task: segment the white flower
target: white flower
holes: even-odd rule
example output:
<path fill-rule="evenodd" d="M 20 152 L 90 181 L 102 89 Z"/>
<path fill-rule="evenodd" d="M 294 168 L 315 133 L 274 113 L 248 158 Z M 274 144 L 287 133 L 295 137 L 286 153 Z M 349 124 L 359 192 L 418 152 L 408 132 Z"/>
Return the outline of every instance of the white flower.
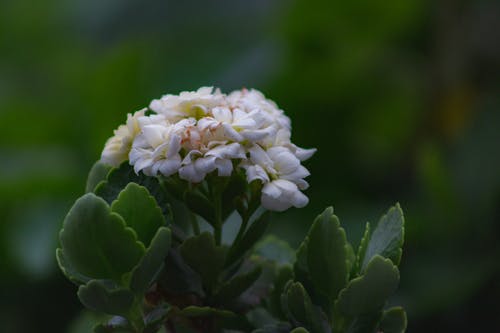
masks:
<path fill-rule="evenodd" d="M 241 109 L 247 112 L 250 112 L 257 109 L 267 113 L 269 121 L 272 124 L 281 128 L 291 129 L 291 120 L 285 115 L 283 110 L 279 109 L 277 105 L 272 100 L 266 99 L 264 95 L 261 92 L 254 89 L 249 90 L 243 89 L 231 93 L 226 97 L 230 106 Z"/>
<path fill-rule="evenodd" d="M 203 152 L 198 150 L 193 150 L 189 152 L 182 162 L 182 166 L 179 170 L 179 175 L 181 178 L 189 181 L 195 183 L 201 182 L 208 173 L 217 170 L 219 176 L 225 177 L 230 176 L 233 170 L 232 159 L 243 159 L 246 157 L 243 147 L 237 143 L 231 143 L 229 144 L 220 144 L 208 150 L 203 155 Z"/>
<path fill-rule="evenodd" d="M 281 211 L 293 206 L 302 208 L 309 200 L 301 191 L 307 189 L 308 185 L 304 178 L 309 175 L 308 170 L 300 163 L 313 155 L 316 149 L 302 149 L 291 142 L 291 121 L 278 106 L 257 90 L 241 90 L 225 95 L 211 87 L 202 87 L 196 91 L 164 96 L 151 102 L 149 108 L 155 113 L 145 116 L 145 109 L 128 116 L 126 125 L 122 125 L 114 132 L 115 136 L 108 140 L 101 158 L 103 162 L 117 166 L 128 158 L 136 173 L 142 172 L 149 176 L 168 176 L 178 173 L 179 177 L 192 183 L 202 182 L 210 172 L 222 177 L 231 176 L 235 168 L 245 170 L 248 183 L 258 180 L 262 183 L 261 204 L 269 210 Z"/>
<path fill-rule="evenodd" d="M 304 161 L 310 158 L 316 152 L 316 148 L 308 149 L 300 148 L 291 142 L 291 131 L 285 128 L 281 128 L 276 132 L 274 136 L 270 135 L 265 138 L 260 142 L 264 147 L 269 148 L 280 146 L 288 148 L 300 161 Z"/>
<path fill-rule="evenodd" d="M 229 140 L 239 142 L 247 141 L 252 142 L 256 142 L 274 134 L 277 130 L 277 127 L 269 120 L 269 116 L 262 111 L 257 109 L 247 113 L 237 108 L 233 109 L 226 107 L 214 107 L 211 112 L 212 116 L 208 116 L 199 120 L 198 127 L 202 130 L 209 129 L 213 131 L 222 128 L 222 135 Z"/>
<path fill-rule="evenodd" d="M 108 164 L 114 167 L 118 167 L 123 162 L 127 160 L 131 149 L 133 140 L 140 131 L 138 120 L 138 118 L 144 116 L 146 109 L 142 109 L 134 113 L 133 115 L 129 114 L 127 116 L 127 121 L 125 125 L 120 125 L 114 132 L 114 136 L 108 139 L 101 155 L 101 162 Z"/>
<path fill-rule="evenodd" d="M 249 183 L 255 180 L 260 180 L 264 185 L 262 191 L 261 203 L 266 208 L 270 210 L 281 211 L 293 206 L 301 208 L 306 205 L 308 201 L 307 197 L 300 191 L 308 188 L 308 183 L 303 179 L 309 175 L 308 170 L 300 164 L 300 161 L 288 148 L 279 146 L 270 148 L 266 151 L 258 145 L 255 145 L 249 149 L 250 155 L 250 159 L 243 162 L 241 166 L 246 170 L 247 180 Z"/>
<path fill-rule="evenodd" d="M 278 179 L 264 185 L 262 192 L 261 202 L 263 207 L 269 210 L 276 211 L 283 211 L 293 206 L 299 208 L 306 206 L 309 200 L 297 187 L 297 185 L 290 181 L 282 179 Z"/>
<path fill-rule="evenodd" d="M 137 136 L 133 144 L 130 154 L 130 162 L 134 167 L 136 173 L 142 170 L 146 175 L 155 176 L 159 173 L 168 176 L 177 172 L 181 164 L 181 157 L 179 153 L 181 146 L 181 132 L 192 122 L 189 118 L 175 124 L 171 124 L 166 120 L 161 121 L 161 116 L 157 116 L 152 123 L 151 118 L 147 119 L 140 119 L 143 124 L 141 134 Z"/>
<path fill-rule="evenodd" d="M 173 95 L 169 94 L 165 95 L 159 99 L 153 100 L 148 107 L 155 112 L 164 115 L 168 120 L 173 122 L 178 121 L 184 118 L 192 117 L 198 119 L 204 117 L 210 110 L 213 107 L 225 104 L 224 94 L 223 96 L 217 88 L 214 92 L 212 87 L 203 87 L 194 92 L 182 92 L 178 95 Z"/>

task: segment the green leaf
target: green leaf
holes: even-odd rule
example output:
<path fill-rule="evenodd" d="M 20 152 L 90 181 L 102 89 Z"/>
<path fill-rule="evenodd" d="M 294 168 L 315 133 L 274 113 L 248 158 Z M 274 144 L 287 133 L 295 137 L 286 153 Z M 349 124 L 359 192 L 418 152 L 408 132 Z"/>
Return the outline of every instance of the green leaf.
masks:
<path fill-rule="evenodd" d="M 263 326 L 263 327 L 256 330 L 252 331 L 252 333 L 289 333 L 291 329 L 291 328 L 290 324 L 286 323 L 277 323 L 279 324 L 267 325 Z"/>
<path fill-rule="evenodd" d="M 377 333 L 377 327 L 379 323 L 381 316 L 381 311 L 375 311 L 377 312 L 360 315 L 354 318 L 351 322 L 346 330 L 345 329 L 346 333 Z"/>
<path fill-rule="evenodd" d="M 169 212 L 169 202 L 164 189 L 156 177 L 147 176 L 141 173 L 137 175 L 132 166 L 129 165 L 128 162 L 124 162 L 117 168 L 112 169 L 108 174 L 105 180 L 100 182 L 95 189 L 95 194 L 101 197 L 110 205 L 117 198 L 119 194 L 129 183 L 133 182 L 146 187 L 151 195 L 155 197 L 156 201 L 161 208 L 165 216 L 168 216 Z"/>
<path fill-rule="evenodd" d="M 141 293 L 145 293 L 158 275 L 164 266 L 164 262 L 169 250 L 171 242 L 171 233 L 169 229 L 165 227 L 161 227 L 157 232 L 153 239 L 152 239 L 150 247 L 147 249 L 145 254 L 137 266 L 133 269 L 130 285 L 130 289 L 135 292 Z"/>
<path fill-rule="evenodd" d="M 194 317 L 206 317 L 211 316 L 227 318 L 235 315 L 233 312 L 225 310 L 218 309 L 206 306 L 202 307 L 196 306 L 187 306 L 181 310 L 181 312 L 184 316 L 193 318 Z"/>
<path fill-rule="evenodd" d="M 300 282 L 289 282 L 285 288 L 285 290 L 282 296 L 282 306 L 284 311 L 294 326 L 302 326 L 314 333 L 320 333 L 331 332 L 326 321 L 326 317 L 320 313 L 320 309 L 318 307 L 314 306 L 309 295 Z"/>
<path fill-rule="evenodd" d="M 185 192 L 184 197 L 184 201 L 190 210 L 197 214 L 207 221 L 209 224 L 214 225 L 215 221 L 215 211 L 213 205 L 205 195 L 196 190 L 195 190 Z"/>
<path fill-rule="evenodd" d="M 237 300 L 238 310 L 243 312 L 254 308 L 260 304 L 262 304 L 263 299 L 268 297 L 276 276 L 276 263 L 254 255 L 243 262 L 239 271 L 246 272 L 252 271 L 256 267 L 261 267 L 262 272 L 258 278 Z"/>
<path fill-rule="evenodd" d="M 91 279 L 75 270 L 67 260 L 64 255 L 63 250 L 59 248 L 57 249 L 56 250 L 56 258 L 59 266 L 61 270 L 68 279 L 74 283 L 78 285 L 80 284 L 84 284 L 90 281 Z"/>
<path fill-rule="evenodd" d="M 239 296 L 251 286 L 253 285 L 262 273 L 262 268 L 258 266 L 249 272 L 237 275 L 223 285 L 214 297 L 216 303 L 222 304 L 229 303 Z"/>
<path fill-rule="evenodd" d="M 380 325 L 380 330 L 384 333 L 401 333 L 405 332 L 407 325 L 407 317 L 405 312 L 402 307 L 393 307 L 385 311 L 384 311 Z"/>
<path fill-rule="evenodd" d="M 135 183 L 129 183 L 119 194 L 117 198 L 111 205 L 111 210 L 121 216 L 125 221 L 127 225 L 136 231 L 138 238 L 145 246 L 149 246 L 153 237 L 159 228 L 165 225 L 165 220 L 161 210 L 158 206 L 154 197 L 149 194 L 148 190 L 144 187 Z"/>
<path fill-rule="evenodd" d="M 269 224 L 270 212 L 265 212 L 260 216 L 252 223 L 239 242 L 235 242 L 230 248 L 228 252 L 227 259 L 225 266 L 229 266 L 233 263 L 240 259 L 246 252 L 252 248 L 255 244 L 264 234 Z"/>
<path fill-rule="evenodd" d="M 204 232 L 199 235 L 189 238 L 179 247 L 181 255 L 187 264 L 200 275 L 203 284 L 208 290 L 212 290 L 216 283 L 219 275 L 223 268 L 226 254 L 225 248 L 215 245 L 215 241 L 211 233 L 208 232 Z"/>
<path fill-rule="evenodd" d="M 347 242 L 346 247 L 346 254 L 347 268 L 347 272 L 349 272 L 349 277 L 350 275 L 350 273 L 356 264 L 356 255 L 352 246 L 349 242 Z"/>
<path fill-rule="evenodd" d="M 347 243 L 344 229 L 340 227 L 340 223 L 337 217 L 333 213 L 333 208 L 329 207 L 320 215 L 316 219 L 309 232 L 309 239 L 307 251 L 307 261 L 309 273 L 315 289 L 324 294 L 332 302 L 336 299 L 339 291 L 346 285 L 348 277 L 347 248 Z"/>
<path fill-rule="evenodd" d="M 96 279 L 113 279 L 119 283 L 123 274 L 131 271 L 141 258 L 145 250 L 143 244 L 137 241 L 135 232 L 126 226 L 121 216 L 112 212 L 104 200 L 89 192 L 77 200 L 65 219 L 63 228 L 60 233 L 60 239 L 62 247 L 62 252 L 67 262 L 78 272 L 83 275 Z"/>
<path fill-rule="evenodd" d="M 293 271 L 291 267 L 286 265 L 279 268 L 277 275 L 274 281 L 272 290 L 270 295 L 268 299 L 268 307 L 269 311 L 273 313 L 277 317 L 284 320 L 285 316 L 281 308 L 280 299 L 282 293 L 287 282 L 293 279 Z"/>
<path fill-rule="evenodd" d="M 392 295 L 397 288 L 399 281 L 399 272 L 397 268 L 391 261 L 380 256 L 376 255 L 369 263 L 365 272 L 363 275 L 350 281 L 346 288 L 341 291 L 336 305 L 342 314 L 350 316 L 356 316 L 378 311 L 383 307 L 390 295 Z"/>
<path fill-rule="evenodd" d="M 229 180 L 222 193 L 222 202 L 224 203 L 222 206 L 223 210 L 222 213 L 223 219 L 227 218 L 231 214 L 235 208 L 235 199 L 245 193 L 245 191 L 247 188 L 247 184 L 245 176 L 242 174 L 235 171 Z"/>
<path fill-rule="evenodd" d="M 92 167 L 90 171 L 87 179 L 85 192 L 87 193 L 89 192 L 93 192 L 95 188 L 101 181 L 105 180 L 109 172 L 112 168 L 111 166 L 104 164 L 99 161 L 97 161 Z"/>
<path fill-rule="evenodd" d="M 92 310 L 112 315 L 118 315 L 126 317 L 129 315 L 134 302 L 134 296 L 131 291 L 124 289 L 120 289 L 113 285 L 105 285 L 104 281 L 92 280 L 85 285 L 80 286 L 78 290 L 78 296 L 83 305 Z"/>
<path fill-rule="evenodd" d="M 283 310 L 293 325 L 296 326 L 306 325 L 311 321 L 310 315 L 312 304 L 311 300 L 309 296 L 305 290 L 300 282 L 296 282 L 290 281 L 285 287 L 285 289 L 281 297 L 282 306 Z"/>
<path fill-rule="evenodd" d="M 293 267 L 294 271 L 295 279 L 303 284 L 307 288 L 312 285 L 309 274 L 309 270 L 307 260 L 308 254 L 308 246 L 309 238 L 306 236 L 302 243 L 300 245 L 296 252 L 296 260 Z"/>
<path fill-rule="evenodd" d="M 357 253 L 356 264 L 354 268 L 354 273 L 356 274 L 360 273 L 361 268 L 366 252 L 370 239 L 371 233 L 371 227 L 369 222 L 367 222 L 365 226 L 365 230 L 362 238 L 359 245 Z"/>
<path fill-rule="evenodd" d="M 177 295 L 193 293 L 201 297 L 205 296 L 202 286 L 200 275 L 187 265 L 179 253 L 178 249 L 171 248 L 165 260 L 165 267 L 169 268 L 162 270 L 158 279 L 158 283 L 163 291 L 164 290 L 171 294 Z"/>
<path fill-rule="evenodd" d="M 386 215 L 382 216 L 370 239 L 365 255 L 363 259 L 362 270 L 364 270 L 371 258 L 378 254 L 384 257 L 392 260 L 395 265 L 398 265 L 400 261 L 402 253 L 402 247 L 404 239 L 404 215 L 398 203 L 396 206 L 390 208 Z"/>
<path fill-rule="evenodd" d="M 262 240 L 258 242 L 255 246 L 254 253 L 275 262 L 279 265 L 291 264 L 295 262 L 295 253 L 291 247 L 284 241 L 272 235 L 268 235 Z"/>
<path fill-rule="evenodd" d="M 289 332 L 292 333 L 309 333 L 309 331 L 302 327 L 297 327 L 299 328 L 296 328 Z"/>
<path fill-rule="evenodd" d="M 214 308 L 206 306 L 201 307 L 197 306 L 188 306 L 183 309 L 180 312 L 181 315 L 187 317 L 197 319 L 207 317 L 209 317 L 213 324 L 214 332 L 220 332 L 225 331 L 224 329 L 230 330 L 243 331 L 249 331 L 251 328 L 245 317 L 236 314 L 230 311 L 221 309 Z"/>

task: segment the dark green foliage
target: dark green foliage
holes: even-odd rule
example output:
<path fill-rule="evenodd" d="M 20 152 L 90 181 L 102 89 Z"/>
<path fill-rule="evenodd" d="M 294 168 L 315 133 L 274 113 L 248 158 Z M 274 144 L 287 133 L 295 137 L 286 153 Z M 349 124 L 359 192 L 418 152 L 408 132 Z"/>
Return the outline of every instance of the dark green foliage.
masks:
<path fill-rule="evenodd" d="M 226 254 L 226 250 L 224 247 L 216 246 L 215 241 L 211 233 L 205 232 L 201 234 L 188 239 L 179 247 L 180 253 L 186 263 L 196 272 L 200 275 L 204 287 L 211 291 L 213 290 L 224 265 Z"/>
<path fill-rule="evenodd" d="M 407 322 L 406 314 L 403 308 L 399 307 L 394 307 L 384 311 L 380 325 L 381 330 L 385 333 L 402 333 L 406 330 Z"/>
<path fill-rule="evenodd" d="M 120 282 L 122 275 L 131 270 L 139 261 L 145 250 L 144 245 L 137 240 L 135 231 L 127 226 L 121 216 L 112 212 L 104 200 L 89 192 L 78 200 L 67 215 L 60 236 L 63 255 L 75 270 L 86 276 L 97 279 L 113 279 Z"/>
<path fill-rule="evenodd" d="M 171 242 L 171 233 L 169 229 L 161 226 L 152 240 L 150 245 L 145 254 L 132 272 L 130 284 L 130 289 L 137 293 L 145 293 L 154 282 L 164 266 L 164 262 L 170 248 Z"/>
<path fill-rule="evenodd" d="M 367 224 L 356 256 L 350 244 L 346 240 L 345 234 L 331 208 L 324 211 L 314 222 L 308 234 L 298 249 L 293 271 L 295 282 L 289 281 L 281 294 L 281 311 L 296 328 L 303 327 L 312 332 L 320 332 L 324 331 L 358 333 L 373 333 L 385 325 L 395 330 L 406 326 L 406 318 L 403 312 L 394 310 L 382 311 L 388 299 L 395 291 L 399 282 L 399 272 L 395 264 L 399 263 L 401 251 L 404 223 L 399 205 L 389 210 L 388 214 L 383 217 L 371 238 L 369 224 Z M 361 271 L 361 264 L 367 260 L 366 268 Z"/>
<path fill-rule="evenodd" d="M 400 261 L 402 253 L 402 247 L 404 239 L 404 220 L 403 213 L 398 203 L 396 206 L 391 208 L 380 220 L 372 233 L 361 264 L 361 269 L 364 270 L 372 258 L 377 254 L 387 258 L 391 259 L 394 264 L 398 265 Z"/>
<path fill-rule="evenodd" d="M 156 232 L 156 230 L 166 223 L 161 210 L 158 206 L 153 196 L 151 196 L 146 188 L 135 183 L 129 183 L 120 193 L 117 198 L 111 205 L 111 210 L 121 216 L 127 221 L 127 225 L 136 231 L 138 238 L 144 245 L 148 246 Z"/>
<path fill-rule="evenodd" d="M 401 259 L 404 220 L 400 206 L 393 207 L 382 217 L 372 234 L 368 223 L 356 253 L 331 208 L 327 208 L 315 219 L 299 248 L 294 252 L 287 243 L 275 236 L 269 235 L 261 240 L 269 224 L 269 211 L 255 217 L 255 196 L 259 189 L 254 184 L 245 189 L 240 174 L 227 179 L 209 176 L 206 184 L 189 184 L 175 177 L 156 179 L 135 175 L 127 164 L 108 173 L 95 188 L 95 193 L 88 193 L 76 201 L 67 216 L 60 234 L 61 246 L 56 253 L 58 262 L 64 274 L 79 286 L 78 296 L 83 305 L 94 311 L 117 316 L 95 328 L 96 333 L 114 332 L 155 333 L 163 326 L 179 332 L 220 332 L 227 330 L 268 333 L 292 332 L 301 333 L 372 333 L 382 330 L 386 333 L 405 332 L 406 316 L 401 308 L 384 309 L 387 300 L 396 290 L 399 280 L 397 265 Z M 184 231 L 179 217 L 172 219 L 168 228 L 164 208 L 168 205 L 163 187 L 185 203 L 189 211 L 205 219 L 215 231 L 199 232 L 198 220 L 193 218 L 191 230 Z M 221 244 L 221 232 L 227 215 L 236 209 L 241 218 L 240 230 L 230 245 Z M 97 164 L 89 177 L 89 187 L 104 177 L 104 169 Z"/>
<path fill-rule="evenodd" d="M 103 162 L 97 161 L 92 167 L 90 171 L 88 176 L 86 185 L 85 192 L 93 192 L 95 188 L 101 181 L 105 181 L 109 172 L 112 168 L 111 166 L 101 163 Z"/>
<path fill-rule="evenodd" d="M 226 262 L 226 267 L 233 263 L 237 260 L 241 258 L 246 252 L 252 248 L 255 244 L 263 235 L 267 228 L 269 224 L 270 212 L 265 212 L 260 216 L 253 222 L 240 240 L 235 242 L 229 249 Z"/>
<path fill-rule="evenodd" d="M 316 290 L 322 293 L 332 302 L 336 299 L 339 291 L 344 287 L 347 282 L 349 271 L 348 273 L 347 242 L 345 232 L 341 227 L 338 218 L 333 213 L 333 208 L 327 208 L 314 222 L 308 234 L 309 239 L 307 251 L 307 266 L 311 279 Z"/>
<path fill-rule="evenodd" d="M 86 307 L 95 311 L 101 312 L 112 315 L 118 315 L 126 317 L 129 315 L 134 303 L 134 295 L 131 291 L 117 287 L 116 285 L 97 280 L 93 280 L 84 285 L 80 286 L 78 290 L 78 296 L 81 301 Z"/>

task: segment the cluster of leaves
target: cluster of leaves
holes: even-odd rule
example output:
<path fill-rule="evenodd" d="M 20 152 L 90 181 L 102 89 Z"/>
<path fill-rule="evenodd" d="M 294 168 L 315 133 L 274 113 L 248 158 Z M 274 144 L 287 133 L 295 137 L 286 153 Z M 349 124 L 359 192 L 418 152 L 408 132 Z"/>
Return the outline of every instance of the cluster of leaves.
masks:
<path fill-rule="evenodd" d="M 89 176 L 86 194 L 77 200 L 66 217 L 60 236 L 61 247 L 57 251 L 57 259 L 64 274 L 78 286 L 78 297 L 87 308 L 111 316 L 109 321 L 96 327 L 95 332 L 157 332 L 161 329 L 171 332 L 218 332 L 227 331 L 265 333 L 278 332 L 404 332 L 406 319 L 403 309 L 397 307 L 383 310 L 388 298 L 396 289 L 399 281 L 398 265 L 403 241 L 403 216 L 399 206 L 391 208 L 371 234 L 369 223 L 356 254 L 346 239 L 345 234 L 331 208 L 326 209 L 315 221 L 304 241 L 295 253 L 285 242 L 270 236 L 261 241 L 269 222 L 269 214 L 258 212 L 259 188 L 254 183 L 247 187 L 241 174 L 229 178 L 211 177 L 204 184 L 192 185 L 174 177 L 158 178 L 136 175 L 128 164 L 112 170 L 97 162 Z M 240 230 L 231 244 L 221 244 L 221 231 L 227 217 L 236 210 L 241 219 Z M 211 225 L 213 232 L 201 232 L 197 222 L 201 218 Z M 185 212 L 179 213 L 181 202 Z"/>
<path fill-rule="evenodd" d="M 365 232 L 356 252 L 347 240 L 346 235 L 332 209 L 328 208 L 316 218 L 306 237 L 296 252 L 296 260 L 292 267 L 288 266 L 281 267 L 275 282 L 272 296 L 267 304 L 268 309 L 277 317 L 291 325 L 287 326 L 281 323 L 263 328 L 258 333 L 277 332 L 285 332 L 291 328 L 298 332 L 324 333 L 329 332 L 342 332 L 357 333 L 378 332 L 391 333 L 404 332 L 406 328 L 406 314 L 400 306 L 383 310 L 389 298 L 396 290 L 399 282 L 399 272 L 397 267 L 401 258 L 404 232 L 404 220 L 401 208 L 397 205 L 389 210 L 380 220 L 375 229 L 371 233 L 370 224 L 366 224 Z"/>

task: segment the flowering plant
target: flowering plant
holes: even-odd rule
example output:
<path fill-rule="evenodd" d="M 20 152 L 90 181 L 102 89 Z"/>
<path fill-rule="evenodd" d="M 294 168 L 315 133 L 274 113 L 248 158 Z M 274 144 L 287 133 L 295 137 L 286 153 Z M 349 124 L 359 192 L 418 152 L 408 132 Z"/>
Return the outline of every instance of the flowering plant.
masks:
<path fill-rule="evenodd" d="M 302 149 L 291 142 L 291 121 L 277 105 L 258 91 L 244 89 L 226 95 L 207 86 L 196 91 L 164 96 L 151 102 L 149 107 L 128 115 L 126 124 L 120 126 L 106 143 L 100 159 L 91 170 L 87 183 L 87 193 L 77 200 L 66 217 L 60 236 L 61 247 L 56 251 L 59 265 L 64 274 L 79 286 L 78 297 L 87 308 L 112 316 L 109 321 L 96 327 L 95 332 L 214 332 L 232 331 L 241 332 L 404 332 L 407 318 L 401 307 L 383 309 L 389 296 L 396 290 L 399 280 L 398 266 L 401 257 L 403 238 L 403 216 L 399 204 L 390 209 L 372 232 L 369 224 L 356 252 L 347 240 L 344 230 L 330 207 L 317 217 L 299 249 L 295 252 L 283 241 L 273 236 L 262 238 L 269 223 L 269 212 L 303 207 L 309 202 L 303 191 L 309 186 L 305 179 L 310 173 L 301 163 L 313 155 L 316 149 Z M 224 225 L 230 219 L 239 221 L 239 231 L 227 242 L 222 239 Z"/>

